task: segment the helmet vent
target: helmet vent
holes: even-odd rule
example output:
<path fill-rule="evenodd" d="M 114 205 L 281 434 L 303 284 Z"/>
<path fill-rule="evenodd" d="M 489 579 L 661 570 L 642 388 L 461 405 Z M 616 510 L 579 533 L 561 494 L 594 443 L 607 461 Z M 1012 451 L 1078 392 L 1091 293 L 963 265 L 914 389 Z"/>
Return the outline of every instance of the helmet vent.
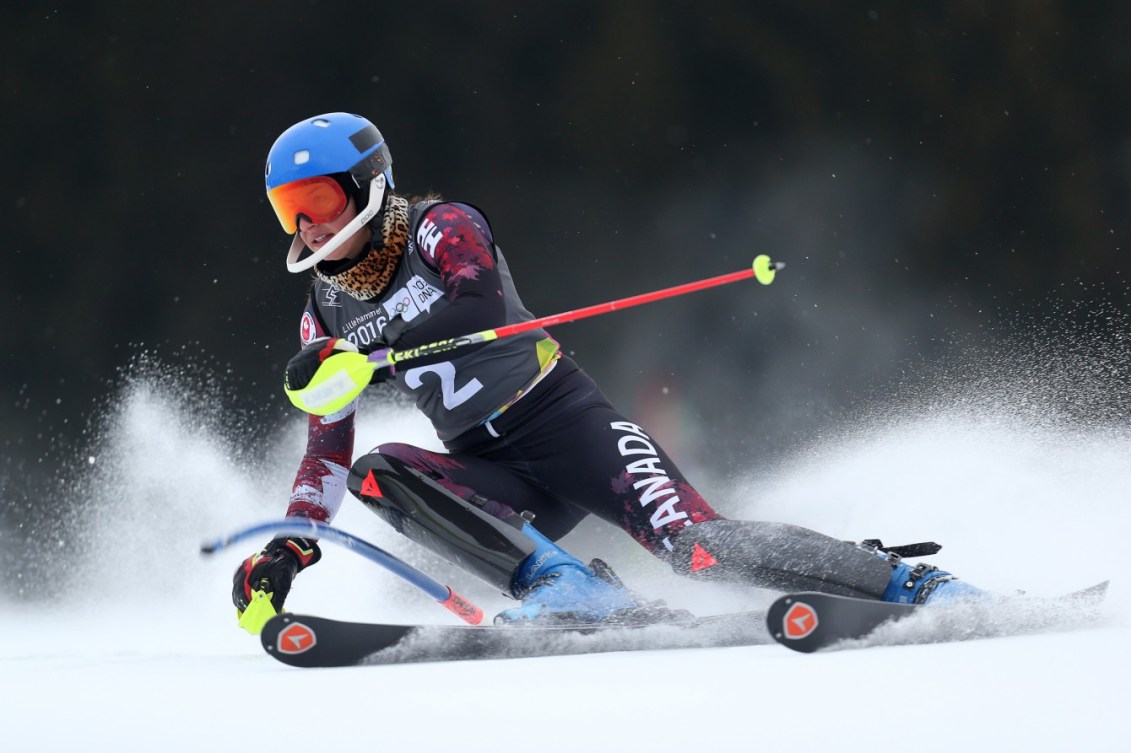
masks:
<path fill-rule="evenodd" d="M 317 119 L 311 122 L 315 126 L 325 128 L 329 127 L 331 124 L 329 120 L 325 119 Z"/>
<path fill-rule="evenodd" d="M 299 165 L 306 164 L 310 159 L 310 151 L 305 149 L 294 152 L 294 164 Z"/>

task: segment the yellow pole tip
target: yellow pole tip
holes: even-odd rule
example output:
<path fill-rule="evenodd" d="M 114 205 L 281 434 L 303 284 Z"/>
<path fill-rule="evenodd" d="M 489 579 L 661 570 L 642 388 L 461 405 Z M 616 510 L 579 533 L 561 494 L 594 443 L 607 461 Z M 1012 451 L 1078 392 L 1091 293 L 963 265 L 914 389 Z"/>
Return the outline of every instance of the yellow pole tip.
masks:
<path fill-rule="evenodd" d="M 784 264 L 772 262 L 769 256 L 763 254 L 756 257 L 753 262 L 752 266 L 755 278 L 763 285 L 768 285 L 772 283 L 778 270 L 785 266 Z"/>

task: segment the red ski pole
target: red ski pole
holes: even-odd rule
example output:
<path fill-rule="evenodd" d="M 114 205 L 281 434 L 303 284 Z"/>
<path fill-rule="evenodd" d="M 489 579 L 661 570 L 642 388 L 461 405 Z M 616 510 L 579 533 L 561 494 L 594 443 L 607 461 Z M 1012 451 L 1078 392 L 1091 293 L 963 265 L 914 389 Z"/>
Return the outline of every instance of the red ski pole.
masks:
<path fill-rule="evenodd" d="M 342 352 L 329 357 L 320 367 L 308 385 L 300 390 L 286 390 L 291 402 L 304 411 L 318 415 L 328 415 L 345 407 L 369 384 L 376 369 L 394 366 L 400 363 L 474 344 L 495 340 L 535 329 L 558 325 L 742 280 L 754 278 L 764 285 L 769 285 L 784 263 L 772 262 L 767 255 L 758 255 L 750 268 L 718 276 L 570 311 L 503 326 L 404 350 L 380 349 L 366 356 L 358 353 Z"/>

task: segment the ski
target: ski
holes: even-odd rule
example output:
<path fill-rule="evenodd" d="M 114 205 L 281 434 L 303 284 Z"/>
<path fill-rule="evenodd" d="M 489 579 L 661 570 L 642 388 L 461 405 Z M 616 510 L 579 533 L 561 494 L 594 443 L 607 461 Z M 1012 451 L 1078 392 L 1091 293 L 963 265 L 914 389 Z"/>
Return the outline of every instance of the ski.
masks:
<path fill-rule="evenodd" d="M 664 649 L 737 646 L 768 643 L 764 612 L 744 612 L 643 625 L 519 626 L 408 625 L 348 622 L 309 615 L 281 613 L 267 622 L 260 636 L 265 651 L 284 664 L 305 668 L 468 660 L 503 659 Z"/>
<path fill-rule="evenodd" d="M 1108 581 L 1056 598 L 1015 597 L 929 606 L 900 604 L 813 592 L 782 595 L 770 606 L 766 617 L 769 634 L 779 643 L 796 651 L 808 653 L 835 646 L 841 648 L 955 641 L 994 637 L 1083 624 L 1098 618 L 1098 607 L 1106 595 Z"/>

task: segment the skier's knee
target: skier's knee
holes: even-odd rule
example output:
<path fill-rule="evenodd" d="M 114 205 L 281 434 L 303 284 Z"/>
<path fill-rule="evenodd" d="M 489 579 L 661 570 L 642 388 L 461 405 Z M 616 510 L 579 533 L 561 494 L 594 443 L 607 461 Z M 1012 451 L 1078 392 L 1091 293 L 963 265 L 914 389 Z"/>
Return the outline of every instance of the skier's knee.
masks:
<path fill-rule="evenodd" d="M 429 466 L 426 460 L 426 450 L 406 443 L 394 442 L 379 445 L 368 454 L 378 454 L 399 460 L 408 465 L 423 471 Z"/>

